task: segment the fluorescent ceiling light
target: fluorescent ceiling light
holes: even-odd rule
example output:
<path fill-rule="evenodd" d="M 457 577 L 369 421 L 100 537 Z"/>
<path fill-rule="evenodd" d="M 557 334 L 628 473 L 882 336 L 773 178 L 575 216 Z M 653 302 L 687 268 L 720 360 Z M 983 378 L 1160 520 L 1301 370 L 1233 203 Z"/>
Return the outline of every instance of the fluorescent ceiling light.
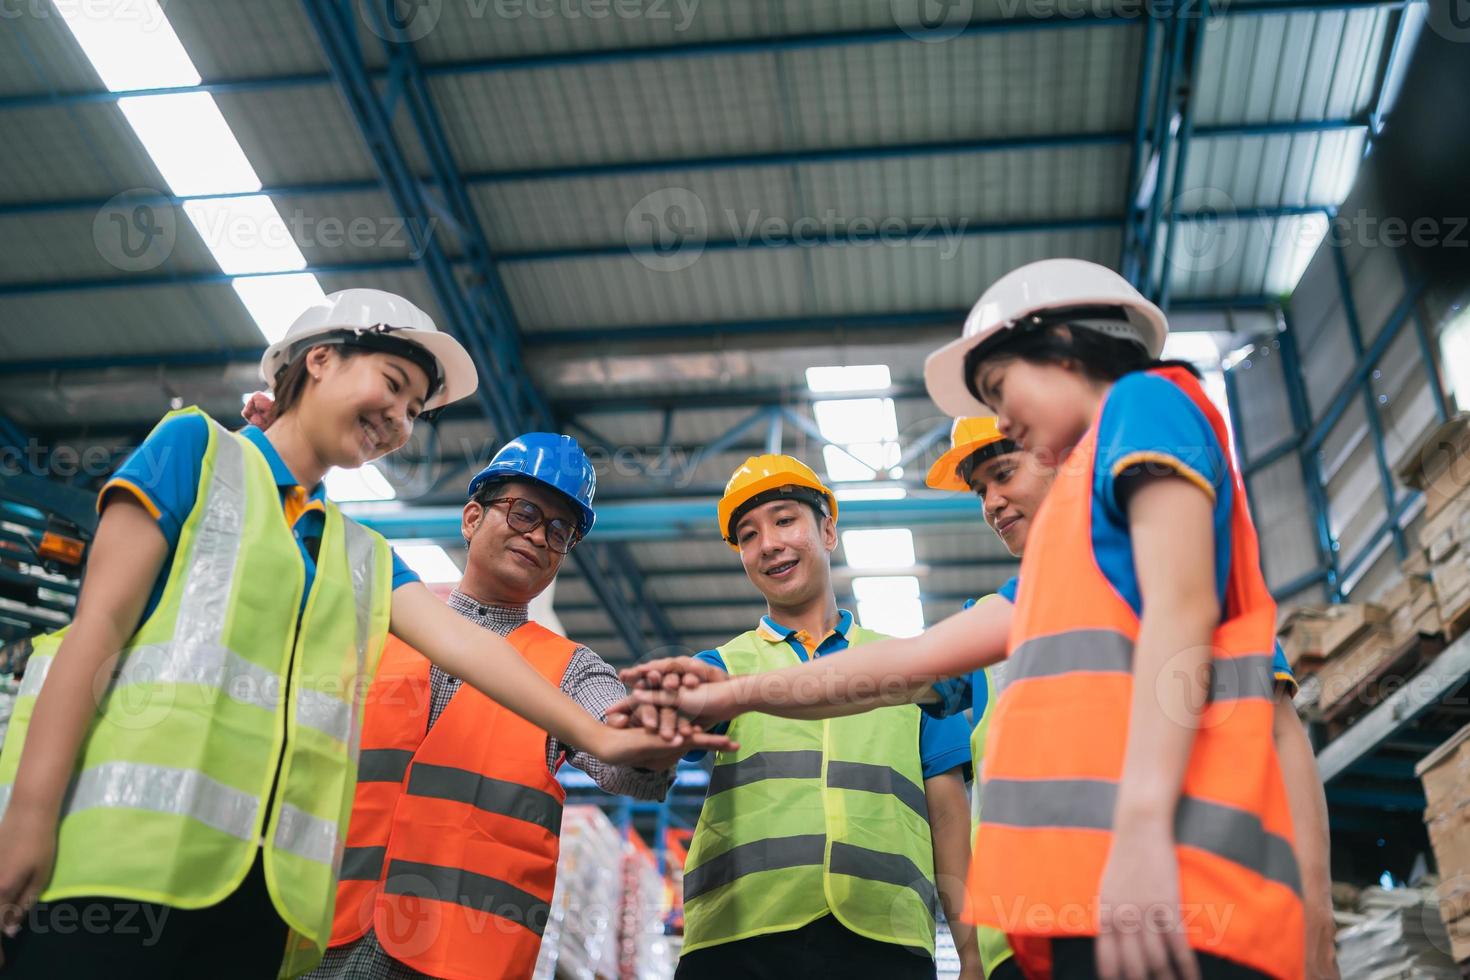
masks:
<path fill-rule="evenodd" d="M 830 442 L 844 445 L 852 443 L 895 440 L 899 437 L 893 399 L 885 398 L 819 400 L 812 404 L 813 413 L 823 437 Z"/>
<path fill-rule="evenodd" d="M 246 197 L 219 198 L 185 201 L 184 210 L 223 272 L 232 275 L 269 272 L 286 272 L 305 268 L 306 260 L 272 200 L 264 194 Z"/>
<path fill-rule="evenodd" d="M 904 487 L 881 487 L 859 488 L 843 488 L 834 490 L 836 498 L 840 501 L 888 500 L 900 500 L 906 498 L 907 492 Z"/>
<path fill-rule="evenodd" d="M 817 393 L 875 390 L 887 388 L 892 384 L 889 366 L 882 364 L 867 365 L 810 367 L 806 369 L 806 379 L 810 390 Z"/>
<path fill-rule="evenodd" d="M 842 544 L 847 564 L 854 568 L 891 569 L 910 568 L 916 563 L 912 533 L 908 528 L 851 529 L 842 533 Z"/>
<path fill-rule="evenodd" d="M 125 3 L 97 3 L 92 0 L 51 0 L 53 5 L 104 84 L 110 91 L 199 85 L 201 78 L 156 0 L 131 0 Z"/>
<path fill-rule="evenodd" d="M 924 628 L 922 605 L 917 599 L 905 600 L 859 601 L 857 612 L 860 625 L 869 630 L 895 637 L 911 637 L 922 633 Z"/>
<path fill-rule="evenodd" d="M 823 457 L 829 479 L 834 482 L 860 482 L 874 479 L 879 469 L 889 471 L 889 476 L 896 479 L 902 477 L 902 469 L 895 469 L 901 455 L 901 448 L 897 442 L 883 443 L 858 443 L 840 447 L 826 444 L 823 448 Z"/>
<path fill-rule="evenodd" d="M 1284 248 L 1287 257 L 1274 265 L 1279 271 L 1276 276 L 1268 277 L 1267 287 L 1272 295 L 1285 294 L 1293 291 L 1313 259 L 1326 236 L 1329 228 L 1328 217 L 1324 214 L 1310 214 L 1287 220 L 1291 222 Z"/>
<path fill-rule="evenodd" d="M 382 501 L 396 498 L 396 490 L 372 463 L 351 470 L 334 467 L 327 472 L 324 479 L 327 496 L 333 501 L 339 503 L 353 501 Z"/>
<path fill-rule="evenodd" d="M 426 584 L 458 583 L 462 577 L 462 572 L 443 547 L 433 544 L 400 544 L 394 543 L 393 550 Z"/>
<path fill-rule="evenodd" d="M 180 93 L 119 99 L 118 105 L 173 193 L 181 196 L 258 191 L 262 185 L 211 95 L 206 92 L 189 91 Z"/>
<path fill-rule="evenodd" d="M 1162 355 L 1164 359 L 1186 360 L 1204 369 L 1215 370 L 1220 366 L 1221 356 L 1216 332 L 1196 331 L 1194 332 L 1176 332 L 1168 334 Z"/>
<path fill-rule="evenodd" d="M 290 325 L 307 307 L 325 301 L 325 295 L 313 273 L 245 277 L 233 279 L 231 285 L 254 320 L 268 344 L 283 338 Z"/>
<path fill-rule="evenodd" d="M 890 600 L 918 600 L 920 596 L 919 582 L 917 576 L 869 576 L 853 578 L 851 584 L 854 597 L 861 602 L 882 602 Z"/>

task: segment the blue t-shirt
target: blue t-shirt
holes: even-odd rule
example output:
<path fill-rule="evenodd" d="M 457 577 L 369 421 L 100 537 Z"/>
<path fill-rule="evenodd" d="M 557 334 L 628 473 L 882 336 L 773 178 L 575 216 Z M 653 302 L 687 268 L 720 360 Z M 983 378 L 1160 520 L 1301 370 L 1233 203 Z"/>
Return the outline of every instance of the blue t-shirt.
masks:
<path fill-rule="evenodd" d="M 925 714 L 920 717 L 919 747 L 923 777 L 927 779 L 970 764 L 969 738 L 970 728 L 962 716 L 944 719 Z M 768 616 L 762 618 L 757 630 L 763 638 L 773 642 L 785 640 L 799 659 L 804 662 L 810 659 L 797 631 L 779 625 Z M 837 625 L 816 647 L 815 656 L 823 657 L 848 648 L 847 634 L 853 625 L 853 614 L 846 610 L 840 610 Z M 697 658 L 728 672 L 728 668 L 716 649 L 698 653 Z M 702 751 L 687 754 L 686 758 L 697 760 L 705 755 Z M 723 724 L 712 730 L 718 734 L 727 730 L 729 724 Z"/>
<path fill-rule="evenodd" d="M 98 500 L 99 513 L 114 491 L 130 492 L 153 516 L 168 543 L 168 556 L 151 591 L 143 621 L 155 610 L 168 579 L 181 530 L 197 500 L 198 486 L 208 439 L 208 422 L 199 415 L 189 414 L 167 419 L 128 457 L 101 490 Z M 283 512 L 293 518 L 292 529 L 307 573 L 302 598 L 303 609 L 313 583 L 316 562 L 307 545 L 308 539 L 319 539 L 325 526 L 324 488 L 321 483 L 306 493 L 259 427 L 247 426 L 240 432 L 264 454 L 279 489 Z M 420 579 L 394 552 L 392 589 Z"/>

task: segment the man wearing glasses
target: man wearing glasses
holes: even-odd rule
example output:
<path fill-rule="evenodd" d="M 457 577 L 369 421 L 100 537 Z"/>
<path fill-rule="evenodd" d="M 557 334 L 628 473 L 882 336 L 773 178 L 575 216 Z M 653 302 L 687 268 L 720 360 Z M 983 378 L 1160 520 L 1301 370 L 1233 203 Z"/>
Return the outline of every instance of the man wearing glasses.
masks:
<path fill-rule="evenodd" d="M 554 774 L 564 760 L 588 773 L 606 792 L 660 801 L 669 789 L 681 748 L 672 749 L 664 767 L 647 770 L 610 766 L 548 735 L 432 665 L 417 652 L 393 639 L 385 650 L 365 707 L 356 794 L 341 871 L 331 947 L 313 978 L 393 980 L 409 977 L 529 977 L 533 971 L 555 881 L 563 791 Z M 528 620 L 528 604 L 551 584 L 566 556 L 594 525 L 595 472 L 579 444 L 569 436 L 530 432 L 508 443 L 471 482 L 460 528 L 469 552 L 464 576 L 448 601 L 459 614 L 509 639 L 539 672 L 598 718 L 627 694 L 615 671 L 593 651 Z"/>

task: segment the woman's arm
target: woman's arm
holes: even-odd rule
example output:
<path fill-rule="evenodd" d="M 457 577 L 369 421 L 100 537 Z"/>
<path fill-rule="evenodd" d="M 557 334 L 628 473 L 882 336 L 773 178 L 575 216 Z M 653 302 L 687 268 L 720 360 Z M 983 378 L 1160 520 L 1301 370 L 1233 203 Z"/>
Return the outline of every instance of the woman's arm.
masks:
<path fill-rule="evenodd" d="M 1315 758 L 1304 727 L 1286 693 L 1278 691 L 1274 715 L 1273 732 L 1293 822 L 1294 849 L 1302 878 L 1307 932 L 1307 976 L 1313 980 L 1336 980 L 1340 975 L 1335 956 L 1335 927 L 1331 902 L 1330 839 L 1326 801 Z"/>
<path fill-rule="evenodd" d="M 924 787 L 931 829 L 935 879 L 940 899 L 960 961 L 960 980 L 978 980 L 982 975 L 974 926 L 963 921 L 962 915 L 971 854 L 970 808 L 961 767 L 925 779 Z"/>
<path fill-rule="evenodd" d="M 470 622 L 434 597 L 420 582 L 396 588 L 392 595 L 391 632 L 449 673 L 556 737 L 562 743 L 613 764 L 640 765 L 665 758 L 671 748 L 683 744 L 688 749 L 730 750 L 734 744 L 727 738 L 696 731 L 667 740 L 641 729 L 614 729 L 598 721 L 572 699 L 543 679 L 507 640 Z"/>
<path fill-rule="evenodd" d="M 91 549 L 74 619 L 57 651 L 35 703 L 0 835 L 5 844 L 0 862 L 0 908 L 4 909 L 3 925 L 8 935 L 14 935 L 25 912 L 49 881 L 61 804 L 75 766 L 78 751 L 97 710 L 97 699 L 106 687 L 98 682 L 110 674 L 110 664 L 137 628 L 153 584 L 167 556 L 168 544 L 154 519 L 133 497 L 119 493 L 104 510 Z"/>
<path fill-rule="evenodd" d="M 750 710 L 797 719 L 818 719 L 857 714 L 874 708 L 922 701 L 935 680 L 991 665 L 1004 658 L 1013 607 L 1003 600 L 984 601 L 945 619 L 917 637 L 885 639 L 777 671 L 743 676 L 720 682 L 636 690 L 634 696 L 638 703 L 677 708 L 682 715 L 706 727 Z"/>
<path fill-rule="evenodd" d="M 1103 978 L 1131 974 L 1138 963 L 1167 976 L 1171 959 L 1183 976 L 1197 976 L 1196 962 L 1180 924 L 1178 872 L 1174 849 L 1174 817 L 1202 709 L 1206 701 L 1212 637 L 1220 618 L 1214 571 L 1213 500 L 1194 484 L 1182 478 L 1160 477 L 1141 483 L 1128 500 L 1127 514 L 1142 604 L 1140 629 L 1134 652 L 1133 685 L 1122 777 L 1114 811 L 1114 838 L 1101 886 L 1097 969 Z M 1168 921 L 1143 923 L 1144 912 L 1169 916 Z"/>

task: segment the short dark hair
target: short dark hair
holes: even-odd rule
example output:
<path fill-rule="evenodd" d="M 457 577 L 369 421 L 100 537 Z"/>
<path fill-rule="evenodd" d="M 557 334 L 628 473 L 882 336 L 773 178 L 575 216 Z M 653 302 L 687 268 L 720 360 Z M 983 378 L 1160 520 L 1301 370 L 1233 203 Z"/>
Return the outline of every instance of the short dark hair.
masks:
<path fill-rule="evenodd" d="M 983 403 L 976 381 L 976 374 L 982 362 L 1001 357 L 1012 357 L 1034 364 L 1060 364 L 1075 360 L 1087 377 L 1100 381 L 1112 382 L 1132 373 L 1166 367 L 1182 367 L 1199 378 L 1199 371 L 1187 361 L 1152 359 L 1145 349 L 1133 341 L 1107 335 L 1096 330 L 1075 327 L 1064 330 L 1065 324 L 1055 324 L 1035 329 L 1018 331 L 993 344 L 977 346 L 968 353 L 964 362 L 965 382 L 971 394 Z"/>

